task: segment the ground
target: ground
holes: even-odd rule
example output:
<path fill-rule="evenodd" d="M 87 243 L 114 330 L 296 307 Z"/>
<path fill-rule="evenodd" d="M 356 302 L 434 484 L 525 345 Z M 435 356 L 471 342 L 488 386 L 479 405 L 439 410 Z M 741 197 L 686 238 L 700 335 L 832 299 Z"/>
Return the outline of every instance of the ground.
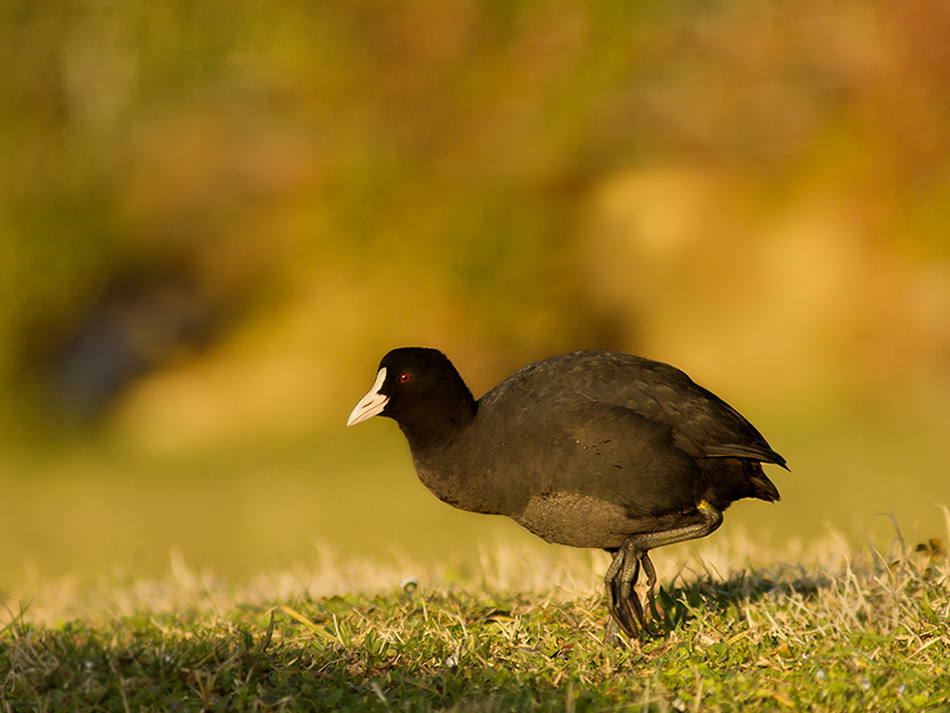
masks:
<path fill-rule="evenodd" d="M 558 711 L 607 710 L 950 710 L 950 573 L 940 540 L 913 545 L 896 540 L 891 552 L 846 550 L 839 539 L 799 553 L 795 562 L 721 540 L 681 559 L 678 574 L 662 576 L 653 608 L 655 635 L 617 649 L 602 645 L 605 609 L 599 577 L 606 563 L 600 554 L 569 551 L 542 557 L 498 545 L 467 571 L 447 567 L 422 570 L 411 562 L 375 567 L 373 563 L 343 563 L 326 558 L 310 571 L 286 571 L 237 586 L 179 563 L 161 580 L 116 579 L 85 590 L 49 586 L 30 600 L 4 598 L 0 632 L 0 711 L 269 710 Z"/>

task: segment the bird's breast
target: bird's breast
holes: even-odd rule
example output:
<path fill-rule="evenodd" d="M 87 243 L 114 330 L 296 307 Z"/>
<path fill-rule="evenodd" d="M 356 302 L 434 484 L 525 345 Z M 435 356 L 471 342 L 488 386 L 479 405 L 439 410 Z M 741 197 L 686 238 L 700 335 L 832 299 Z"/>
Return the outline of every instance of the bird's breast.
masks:
<path fill-rule="evenodd" d="M 414 454 L 414 465 L 420 481 L 440 500 L 460 509 L 477 513 L 511 515 L 522 508 L 519 493 L 505 486 L 506 482 L 504 478 L 499 478 L 496 468 L 490 463 L 486 462 L 475 464 L 468 458 L 448 460 L 427 458 L 424 454 Z"/>

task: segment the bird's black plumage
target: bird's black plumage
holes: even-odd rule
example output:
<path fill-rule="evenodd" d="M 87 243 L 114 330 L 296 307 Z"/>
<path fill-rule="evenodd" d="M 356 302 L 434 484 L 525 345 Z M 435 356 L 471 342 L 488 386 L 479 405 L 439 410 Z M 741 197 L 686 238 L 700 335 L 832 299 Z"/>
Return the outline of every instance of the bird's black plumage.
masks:
<path fill-rule="evenodd" d="M 785 466 L 785 461 L 739 412 L 672 366 L 631 355 L 599 351 L 577 352 L 527 365 L 476 401 L 451 362 L 438 350 L 414 347 L 391 350 L 381 361 L 376 384 L 351 413 L 350 425 L 377 414 L 394 418 L 406 436 L 419 478 L 440 499 L 465 510 L 506 515 L 549 542 L 575 546 L 602 548 L 617 554 L 606 579 L 611 611 L 618 625 L 631 636 L 635 630 L 630 610 L 644 627 L 641 603 L 633 590 L 641 563 L 652 587 L 655 576 L 647 552 L 652 548 L 708 534 L 721 524 L 721 512 L 740 497 L 776 501 L 780 495 L 759 464 L 763 462 Z"/>

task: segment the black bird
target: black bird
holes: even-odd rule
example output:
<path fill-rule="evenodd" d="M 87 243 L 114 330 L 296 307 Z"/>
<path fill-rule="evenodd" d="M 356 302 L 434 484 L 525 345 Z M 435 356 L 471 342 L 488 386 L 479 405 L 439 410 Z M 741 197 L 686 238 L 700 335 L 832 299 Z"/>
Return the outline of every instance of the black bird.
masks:
<path fill-rule="evenodd" d="M 419 479 L 441 500 L 467 511 L 506 515 L 548 542 L 579 547 L 602 548 L 614 555 L 605 577 L 610 615 L 607 637 L 615 639 L 617 625 L 630 638 L 647 627 L 641 602 L 634 588 L 643 567 L 649 597 L 657 579 L 649 554 L 650 549 L 709 535 L 722 524 L 722 513 L 734 501 L 746 497 L 776 502 L 779 492 L 760 467 L 762 462 L 786 466 L 785 459 L 773 450 L 759 432 L 731 406 L 672 366 L 632 355 L 602 351 L 577 352 L 541 361 L 522 368 L 476 401 L 451 361 L 437 349 L 410 347 L 391 350 L 381 361 L 375 383 L 349 415 L 348 426 L 378 415 L 394 418 L 406 436 Z"/>

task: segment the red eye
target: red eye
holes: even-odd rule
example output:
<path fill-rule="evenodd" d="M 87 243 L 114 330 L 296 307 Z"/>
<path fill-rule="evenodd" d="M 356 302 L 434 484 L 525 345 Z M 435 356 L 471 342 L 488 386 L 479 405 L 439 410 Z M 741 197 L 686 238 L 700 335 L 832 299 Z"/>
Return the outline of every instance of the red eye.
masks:
<path fill-rule="evenodd" d="M 404 383 L 410 381 L 410 374 L 406 373 L 402 373 L 400 377 L 400 381 Z"/>

